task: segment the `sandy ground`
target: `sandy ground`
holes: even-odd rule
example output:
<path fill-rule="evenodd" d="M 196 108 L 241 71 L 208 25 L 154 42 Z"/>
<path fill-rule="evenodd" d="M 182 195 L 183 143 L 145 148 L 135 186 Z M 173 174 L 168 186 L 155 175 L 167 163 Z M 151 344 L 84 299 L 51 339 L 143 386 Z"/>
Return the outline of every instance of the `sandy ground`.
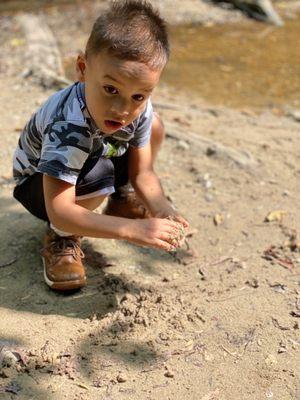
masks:
<path fill-rule="evenodd" d="M 200 99 L 190 99 L 167 88 L 159 88 L 153 99 L 157 109 L 166 123 L 168 136 L 158 160 L 157 169 L 167 193 L 191 224 L 191 231 L 184 248 L 174 255 L 113 240 L 85 239 L 88 286 L 79 292 L 67 295 L 51 292 L 44 283 L 39 252 L 45 225 L 28 214 L 12 197 L 11 159 L 21 128 L 35 109 L 52 91 L 41 88 L 22 76 L 26 63 L 26 44 L 12 17 L 0 17 L 0 107 L 1 111 L 0 182 L 0 354 L 0 396 L 4 399 L 123 399 L 258 400 L 262 399 L 295 400 L 300 398 L 299 364 L 300 268 L 299 210 L 300 192 L 299 122 L 284 115 L 284 111 L 255 113 L 248 110 L 231 110 L 206 104 Z M 251 157 L 251 163 L 243 167 L 210 146 L 205 150 L 196 139 L 197 135 Z M 5 367 L 9 350 L 14 351 L 18 361 Z M 274 221 L 265 222 L 266 215 L 273 210 L 285 211 L 273 215 Z M 69 31 L 75 30 L 72 20 L 65 11 Z M 70 45 L 72 52 L 82 39 L 75 37 Z M 49 14 L 48 23 L 53 27 L 60 22 Z M 59 35 L 61 48 L 69 41 L 65 35 Z"/>

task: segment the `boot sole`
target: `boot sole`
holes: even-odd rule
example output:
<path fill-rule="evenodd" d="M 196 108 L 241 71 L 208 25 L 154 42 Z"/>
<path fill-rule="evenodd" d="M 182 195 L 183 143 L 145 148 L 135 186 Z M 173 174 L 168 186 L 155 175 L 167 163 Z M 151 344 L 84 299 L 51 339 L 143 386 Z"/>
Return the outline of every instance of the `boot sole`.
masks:
<path fill-rule="evenodd" d="M 48 277 L 46 273 L 46 270 L 44 258 L 42 256 L 44 275 L 44 279 L 46 283 L 51 289 L 59 291 L 63 291 L 79 289 L 85 286 L 86 286 L 86 277 L 82 278 L 84 279 L 69 281 L 65 281 L 59 282 L 51 281 Z"/>

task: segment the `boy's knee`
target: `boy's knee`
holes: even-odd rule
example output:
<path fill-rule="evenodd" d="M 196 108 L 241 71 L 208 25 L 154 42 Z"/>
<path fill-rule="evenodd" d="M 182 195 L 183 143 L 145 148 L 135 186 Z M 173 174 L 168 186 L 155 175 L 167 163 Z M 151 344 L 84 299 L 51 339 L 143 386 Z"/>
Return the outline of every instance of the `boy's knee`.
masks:
<path fill-rule="evenodd" d="M 153 114 L 153 118 L 151 134 L 151 141 L 153 141 L 160 144 L 161 143 L 162 143 L 165 137 L 165 129 L 162 120 L 158 114 L 154 112 Z"/>

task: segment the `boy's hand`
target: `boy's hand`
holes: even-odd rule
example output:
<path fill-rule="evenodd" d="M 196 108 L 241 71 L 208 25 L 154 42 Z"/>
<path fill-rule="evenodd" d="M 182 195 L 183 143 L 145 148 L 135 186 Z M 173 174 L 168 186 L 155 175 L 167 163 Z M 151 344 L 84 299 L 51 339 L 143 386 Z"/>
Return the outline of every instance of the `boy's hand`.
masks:
<path fill-rule="evenodd" d="M 157 218 L 168 218 L 179 223 L 183 225 L 184 228 L 188 228 L 189 227 L 189 223 L 178 213 L 174 210 L 175 209 L 171 206 L 159 211 L 155 216 Z"/>
<path fill-rule="evenodd" d="M 129 233 L 126 238 L 129 241 L 138 245 L 143 246 L 152 247 L 165 250 L 170 251 L 176 250 L 181 244 L 179 238 L 181 238 L 182 234 L 179 223 L 171 219 L 163 218 L 150 218 L 148 219 L 137 219 L 132 221 L 131 228 Z"/>

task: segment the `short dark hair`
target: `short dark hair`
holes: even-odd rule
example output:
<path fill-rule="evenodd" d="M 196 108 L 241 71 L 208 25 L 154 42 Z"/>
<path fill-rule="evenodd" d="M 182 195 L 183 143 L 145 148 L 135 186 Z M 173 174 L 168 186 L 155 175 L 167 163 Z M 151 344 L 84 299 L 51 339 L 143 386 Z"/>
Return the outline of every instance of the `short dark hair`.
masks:
<path fill-rule="evenodd" d="M 148 1 L 140 0 L 120 0 L 112 2 L 108 10 L 98 17 L 94 24 L 93 28 L 87 43 L 85 52 L 87 57 L 97 54 L 106 49 L 108 53 L 121 59 L 137 61 L 147 64 L 151 68 L 156 69 L 163 68 L 169 59 L 169 44 L 166 23 Z"/>

